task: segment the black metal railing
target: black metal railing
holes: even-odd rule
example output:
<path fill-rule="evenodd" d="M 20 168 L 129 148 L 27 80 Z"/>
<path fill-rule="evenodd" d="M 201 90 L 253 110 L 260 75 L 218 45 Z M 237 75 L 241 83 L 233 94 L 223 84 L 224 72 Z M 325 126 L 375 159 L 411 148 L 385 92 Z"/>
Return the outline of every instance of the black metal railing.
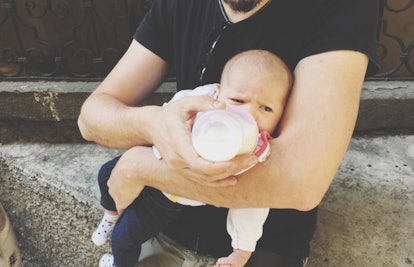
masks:
<path fill-rule="evenodd" d="M 5 78 L 27 77 L 46 78 L 95 78 L 104 77 L 114 65 L 125 51 L 130 43 L 133 34 L 137 26 L 150 6 L 151 1 L 135 0 L 105 0 L 101 1 L 85 0 L 3 0 L 0 7 L 0 77 Z"/>
<path fill-rule="evenodd" d="M 414 80 L 414 0 L 385 0 L 384 3 L 383 19 L 381 20 L 379 41 L 378 44 L 378 52 L 380 56 L 381 69 L 379 74 L 373 78 L 380 79 L 396 79 L 405 80 L 407 79 Z"/>
<path fill-rule="evenodd" d="M 152 2 L 152 0 L 1 0 L 0 9 L 0 80 L 19 80 L 24 79 L 37 80 L 52 79 L 85 80 L 101 79 L 106 76 L 128 47 L 133 34 Z M 381 58 L 381 66 L 380 73 L 372 79 L 414 79 L 414 0 L 386 0 L 378 45 L 378 52 Z"/>

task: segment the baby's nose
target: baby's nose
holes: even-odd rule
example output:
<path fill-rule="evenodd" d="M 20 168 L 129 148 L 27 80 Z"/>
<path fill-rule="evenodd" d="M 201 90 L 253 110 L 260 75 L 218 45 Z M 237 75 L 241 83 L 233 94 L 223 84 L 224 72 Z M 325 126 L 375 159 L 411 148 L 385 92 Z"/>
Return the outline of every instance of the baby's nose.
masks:
<path fill-rule="evenodd" d="M 248 108 L 247 106 L 247 111 L 251 114 L 256 121 L 257 121 L 258 117 L 258 114 L 257 109 L 252 106 L 254 105 L 248 104 L 247 103 Z"/>

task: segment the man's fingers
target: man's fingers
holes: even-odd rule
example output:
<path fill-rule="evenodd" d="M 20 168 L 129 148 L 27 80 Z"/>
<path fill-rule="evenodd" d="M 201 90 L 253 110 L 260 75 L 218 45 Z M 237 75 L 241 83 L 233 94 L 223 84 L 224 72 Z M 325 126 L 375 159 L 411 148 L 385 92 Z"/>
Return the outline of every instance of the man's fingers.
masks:
<path fill-rule="evenodd" d="M 184 177 L 205 186 L 216 187 L 222 187 L 235 185 L 237 181 L 236 175 L 251 166 L 257 163 L 257 158 L 255 155 L 247 154 L 239 156 L 230 161 L 220 162 L 212 162 L 205 160 L 196 154 L 193 158 L 186 158 L 181 162 L 174 162 L 174 170 L 180 173 Z"/>
<path fill-rule="evenodd" d="M 257 157 L 252 154 L 244 154 L 240 155 L 229 161 L 221 162 L 210 162 L 205 160 L 200 157 L 193 161 L 195 165 L 188 165 L 192 168 L 200 170 L 205 176 L 204 178 L 206 182 L 211 182 L 224 179 L 231 176 L 235 176 L 235 175 L 257 163 Z"/>
<path fill-rule="evenodd" d="M 236 176 L 231 176 L 224 179 L 218 180 L 217 180 L 212 183 L 212 186 L 217 187 L 224 187 L 236 185 L 238 181 Z"/>
<path fill-rule="evenodd" d="M 181 100 L 182 102 L 182 106 L 184 112 L 193 113 L 202 112 L 215 109 L 224 109 L 226 106 L 226 104 L 222 102 L 215 100 L 209 96 L 192 96 Z"/>

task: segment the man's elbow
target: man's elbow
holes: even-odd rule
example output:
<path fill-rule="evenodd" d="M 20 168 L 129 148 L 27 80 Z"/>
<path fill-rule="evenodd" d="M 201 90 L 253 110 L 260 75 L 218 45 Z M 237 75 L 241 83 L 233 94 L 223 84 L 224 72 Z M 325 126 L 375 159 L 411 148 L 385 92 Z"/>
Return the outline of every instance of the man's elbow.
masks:
<path fill-rule="evenodd" d="M 83 139 L 85 139 L 87 141 L 92 141 L 92 139 L 93 139 L 89 130 L 88 129 L 88 128 L 84 122 L 84 120 L 82 118 L 82 113 L 78 118 L 77 122 L 78 128 Z"/>
<path fill-rule="evenodd" d="M 289 188 L 292 204 L 294 208 L 300 211 L 309 211 L 319 206 L 323 199 L 334 177 L 335 172 L 325 172 L 323 173 L 310 170 L 306 170 L 305 173 L 299 173 L 294 176 L 290 176 L 290 186 Z M 312 173 L 315 175 L 306 175 L 306 173 Z"/>
<path fill-rule="evenodd" d="M 296 188 L 295 192 L 291 191 L 290 194 L 290 204 L 291 208 L 301 211 L 305 211 L 304 212 L 312 210 L 320 204 L 323 198 L 326 191 L 322 189 L 323 193 L 317 189 L 309 190 L 310 186 L 307 187 L 305 186 L 301 188 Z"/>
<path fill-rule="evenodd" d="M 304 212 L 312 210 L 320 204 L 322 200 L 322 198 L 318 198 L 313 196 L 310 196 L 306 197 L 302 197 L 302 198 L 298 200 L 297 199 L 295 204 L 294 202 L 295 209 L 299 210 Z"/>

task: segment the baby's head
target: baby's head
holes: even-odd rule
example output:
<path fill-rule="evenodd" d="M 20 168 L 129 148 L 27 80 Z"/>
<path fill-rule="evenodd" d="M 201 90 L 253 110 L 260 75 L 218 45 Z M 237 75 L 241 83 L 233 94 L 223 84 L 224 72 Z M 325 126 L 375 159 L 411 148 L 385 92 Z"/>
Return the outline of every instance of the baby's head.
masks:
<path fill-rule="evenodd" d="M 283 61 L 273 53 L 263 50 L 249 50 L 236 55 L 227 62 L 223 70 L 221 80 L 218 89 L 218 100 L 230 105 L 236 105 L 245 108 L 252 114 L 256 121 L 260 131 L 266 131 L 271 134 L 275 129 L 282 115 L 286 101 L 293 83 L 293 78 L 289 69 Z"/>

